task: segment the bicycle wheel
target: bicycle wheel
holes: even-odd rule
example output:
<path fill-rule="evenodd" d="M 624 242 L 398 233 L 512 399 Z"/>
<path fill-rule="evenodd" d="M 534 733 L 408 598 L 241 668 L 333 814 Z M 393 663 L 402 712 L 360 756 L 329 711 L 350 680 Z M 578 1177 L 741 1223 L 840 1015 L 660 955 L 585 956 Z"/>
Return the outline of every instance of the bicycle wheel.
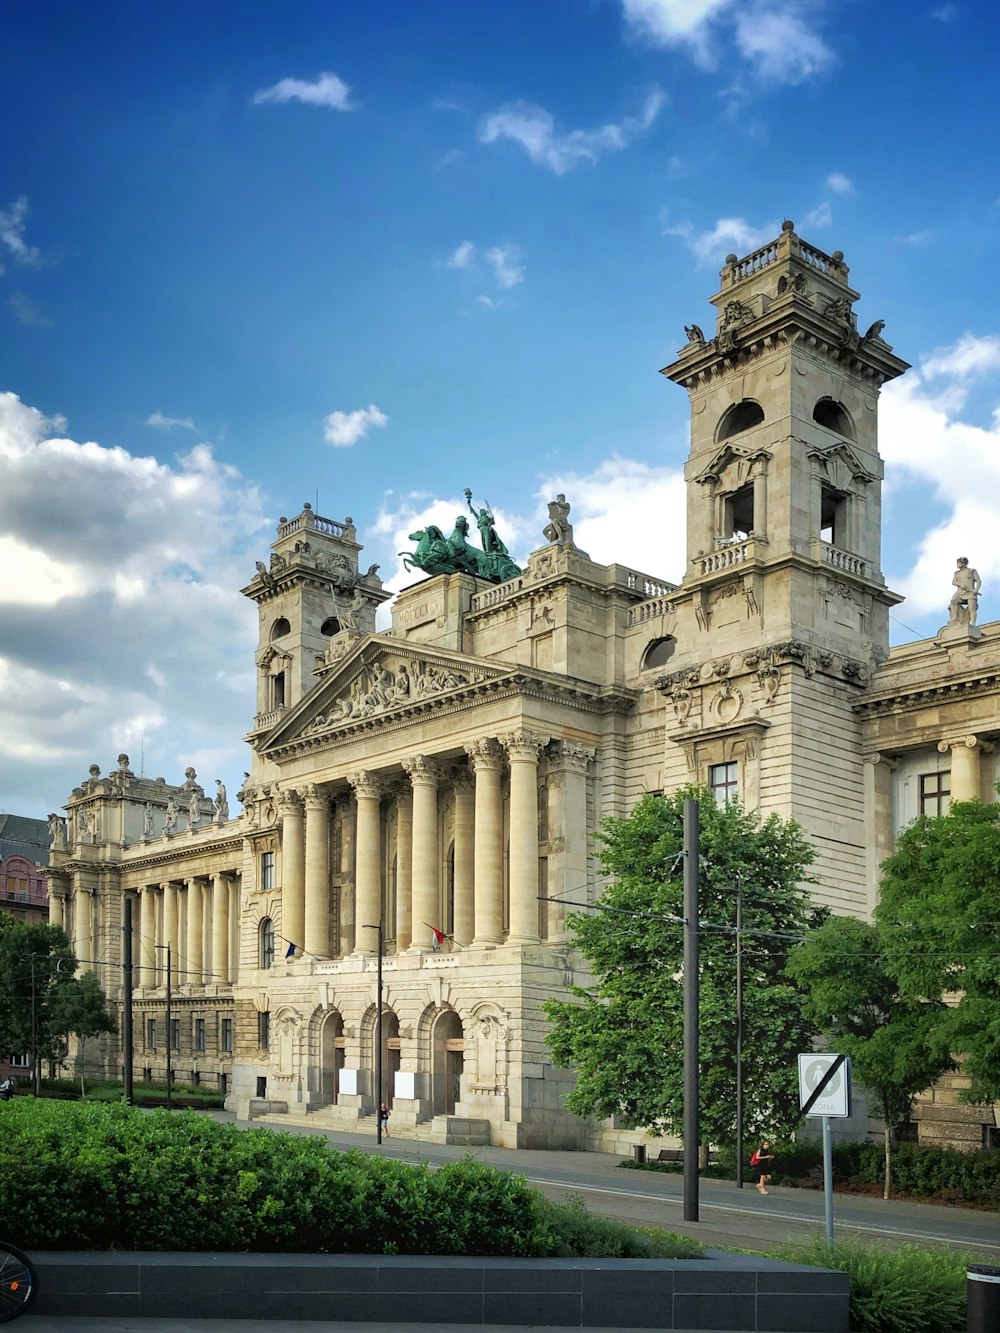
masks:
<path fill-rule="evenodd" d="M 16 1318 L 26 1310 L 36 1295 L 37 1281 L 33 1267 L 25 1254 L 9 1243 L 0 1241 L 0 1323 L 8 1322 Z"/>

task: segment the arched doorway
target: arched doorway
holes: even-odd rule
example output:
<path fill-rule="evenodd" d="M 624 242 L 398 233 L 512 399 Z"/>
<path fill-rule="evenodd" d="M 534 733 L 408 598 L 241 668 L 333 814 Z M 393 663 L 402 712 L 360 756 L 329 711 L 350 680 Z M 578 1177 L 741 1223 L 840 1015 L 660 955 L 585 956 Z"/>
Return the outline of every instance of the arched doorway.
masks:
<path fill-rule="evenodd" d="M 342 1015 L 337 1011 L 332 1011 L 325 1020 L 322 1031 L 321 1048 L 321 1091 L 323 1104 L 336 1104 L 338 1099 L 340 1070 L 344 1067 L 345 1057 L 345 1041 Z"/>
<path fill-rule="evenodd" d="M 464 1066 L 464 1042 L 462 1021 L 454 1010 L 445 1010 L 441 1015 L 434 1028 L 433 1054 L 433 1108 L 436 1115 L 453 1115 L 461 1094 L 461 1077 Z"/>
<path fill-rule="evenodd" d="M 377 1105 L 384 1101 L 388 1107 L 392 1108 L 396 1073 L 400 1067 L 400 1050 L 399 1021 L 397 1015 L 390 1010 L 384 1009 L 382 1015 L 382 1089 L 374 1099 Z M 376 1075 L 373 1069 L 371 1086 L 375 1087 Z"/>

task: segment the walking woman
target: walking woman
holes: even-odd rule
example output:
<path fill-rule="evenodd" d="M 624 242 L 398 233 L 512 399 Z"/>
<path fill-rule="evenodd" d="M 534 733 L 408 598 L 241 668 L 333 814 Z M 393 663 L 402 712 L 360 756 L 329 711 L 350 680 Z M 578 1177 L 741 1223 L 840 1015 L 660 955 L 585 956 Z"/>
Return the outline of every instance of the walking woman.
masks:
<path fill-rule="evenodd" d="M 751 1166 L 759 1170 L 759 1176 L 757 1188 L 762 1195 L 766 1195 L 770 1192 L 765 1187 L 771 1180 L 770 1166 L 774 1159 L 769 1142 L 764 1140 L 759 1148 L 755 1151 L 751 1158 Z"/>

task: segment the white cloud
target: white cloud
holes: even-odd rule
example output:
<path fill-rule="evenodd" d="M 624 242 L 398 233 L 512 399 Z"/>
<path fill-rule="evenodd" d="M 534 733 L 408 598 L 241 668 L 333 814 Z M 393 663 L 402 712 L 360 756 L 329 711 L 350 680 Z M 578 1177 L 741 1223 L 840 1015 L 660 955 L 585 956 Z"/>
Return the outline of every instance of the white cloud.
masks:
<path fill-rule="evenodd" d="M 196 427 L 191 417 L 179 418 L 166 416 L 157 409 L 146 419 L 145 425 L 169 431 L 174 428 L 182 428 L 195 431 Z"/>
<path fill-rule="evenodd" d="M 838 194 L 850 194 L 854 193 L 854 186 L 852 181 L 845 175 L 839 172 L 834 172 L 827 175 L 825 183 L 828 189 Z"/>
<path fill-rule="evenodd" d="M 976 336 L 967 332 L 951 347 L 937 349 L 921 362 L 921 372 L 924 378 L 934 378 L 942 376 L 952 376 L 965 380 L 1000 370 L 1000 335 Z"/>
<path fill-rule="evenodd" d="M 895 492 L 905 487 L 921 487 L 945 513 L 916 544 L 916 554 L 908 571 L 888 571 L 890 585 L 907 596 L 906 610 L 917 615 L 939 609 L 943 625 L 951 592 L 950 579 L 958 556 L 966 555 L 984 578 L 984 595 L 995 599 L 1000 576 L 1000 512 L 994 499 L 1000 490 L 1000 415 L 988 429 L 962 419 L 961 412 L 970 378 L 995 370 L 1000 363 L 1000 337 L 994 334 L 978 339 L 966 334 L 954 347 L 938 349 L 923 364 L 923 368 L 889 384 L 882 393 L 880 416 L 880 448 L 887 465 L 887 497 L 890 507 Z M 928 379 L 947 381 L 929 391 Z"/>
<path fill-rule="evenodd" d="M 823 72 L 833 61 L 832 53 L 819 36 L 808 28 L 790 4 L 779 9 L 760 6 L 738 9 L 736 19 L 736 40 L 741 54 L 753 62 L 761 78 L 794 85 Z"/>
<path fill-rule="evenodd" d="M 447 267 L 455 269 L 467 269 L 475 262 L 475 245 L 470 241 L 465 241 L 458 245 L 446 261 Z"/>
<path fill-rule="evenodd" d="M 475 299 L 477 304 L 483 309 L 491 310 L 497 307 L 497 301 L 490 297 L 484 294 L 478 294 Z"/>
<path fill-rule="evenodd" d="M 756 249 L 774 239 L 780 232 L 780 223 L 768 223 L 761 227 L 755 227 L 741 217 L 720 218 L 709 230 L 697 231 L 689 221 L 665 228 L 666 234 L 680 237 L 701 264 L 721 261 L 728 252 L 734 252 L 741 256 Z"/>
<path fill-rule="evenodd" d="M 0 253 L 4 252 L 18 264 L 32 266 L 41 264 L 41 254 L 37 247 L 29 246 L 24 239 L 25 224 L 30 211 L 27 196 L 21 196 L 6 208 L 0 211 Z M 0 274 L 5 270 L 0 263 Z"/>
<path fill-rule="evenodd" d="M 14 290 L 8 298 L 7 304 L 21 324 L 25 327 L 43 329 L 54 327 L 55 321 L 45 313 L 37 303 L 20 290 Z"/>
<path fill-rule="evenodd" d="M 508 139 L 522 146 L 533 163 L 561 175 L 579 166 L 594 166 L 604 153 L 622 151 L 652 125 L 666 102 L 666 96 L 658 88 L 647 96 L 641 114 L 602 126 L 594 130 L 574 130 L 564 133 L 557 132 L 553 115 L 543 107 L 524 101 L 512 102 L 484 117 L 480 123 L 478 135 L 480 142 L 489 144 L 501 139 Z"/>
<path fill-rule="evenodd" d="M 144 745 L 148 771 L 178 779 L 191 754 L 212 745 L 225 752 L 234 781 L 244 767 L 240 740 L 254 709 L 253 688 L 220 694 L 214 678 L 244 672 L 256 642 L 256 610 L 235 591 L 249 579 L 270 538 L 257 491 L 202 444 L 168 464 L 93 442 L 78 443 L 62 434 L 66 426 L 6 393 L 0 395 L 0 557 L 5 573 L 0 589 L 0 726 L 9 763 L 0 768 L 0 808 L 43 814 L 60 805 L 94 760 L 110 765 L 120 749 L 130 752 L 135 769 Z"/>
<path fill-rule="evenodd" d="M 802 224 L 804 229 L 817 229 L 832 226 L 832 208 L 829 201 L 822 201 L 805 216 Z"/>
<path fill-rule="evenodd" d="M 336 447 L 350 447 L 366 436 L 371 427 L 384 427 L 390 419 L 378 407 L 373 404 L 367 407 L 350 412 L 334 411 L 324 419 L 324 439 Z"/>
<path fill-rule="evenodd" d="M 498 286 L 502 289 L 509 289 L 523 282 L 525 271 L 524 266 L 519 263 L 521 252 L 517 246 L 509 244 L 502 246 L 493 246 L 485 252 L 484 259 L 492 269 Z"/>
<path fill-rule="evenodd" d="M 686 48 L 699 66 L 713 69 L 719 62 L 719 45 L 728 37 L 762 79 L 794 85 L 824 71 L 833 62 L 833 54 L 807 21 L 813 7 L 801 0 L 759 0 L 749 4 L 744 0 L 622 0 L 626 27 L 632 36 L 653 46 Z"/>
<path fill-rule="evenodd" d="M 313 106 L 318 106 L 340 111 L 354 110 L 356 105 L 351 102 L 349 86 L 338 76 L 331 72 L 322 72 L 312 82 L 289 77 L 255 93 L 252 100 L 255 105 L 266 104 L 280 104 L 296 101 Z"/>

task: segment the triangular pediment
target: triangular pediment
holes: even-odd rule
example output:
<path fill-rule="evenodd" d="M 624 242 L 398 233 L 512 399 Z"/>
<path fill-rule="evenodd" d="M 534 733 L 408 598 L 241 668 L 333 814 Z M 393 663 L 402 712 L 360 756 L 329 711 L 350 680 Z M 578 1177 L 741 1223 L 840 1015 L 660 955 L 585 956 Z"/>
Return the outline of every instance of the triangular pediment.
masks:
<path fill-rule="evenodd" d="M 847 490 L 853 482 L 869 483 L 878 479 L 863 462 L 855 450 L 846 442 L 841 442 L 827 449 L 811 449 L 809 456 L 815 465 L 824 473 L 830 484 L 841 490 Z"/>
<path fill-rule="evenodd" d="M 444 702 L 486 682 L 516 676 L 517 666 L 503 665 L 455 652 L 412 643 L 386 635 L 365 635 L 323 677 L 315 688 L 282 718 L 260 747 L 263 752 L 302 739 L 311 739 L 348 730 L 373 718 L 391 720 L 433 706 L 438 709 Z"/>
<path fill-rule="evenodd" d="M 745 448 L 728 442 L 721 446 L 706 467 L 701 470 L 694 479 L 700 483 L 719 482 L 729 473 L 727 480 L 735 490 L 751 478 L 753 464 L 760 458 L 770 458 L 769 454 L 759 448 Z"/>

